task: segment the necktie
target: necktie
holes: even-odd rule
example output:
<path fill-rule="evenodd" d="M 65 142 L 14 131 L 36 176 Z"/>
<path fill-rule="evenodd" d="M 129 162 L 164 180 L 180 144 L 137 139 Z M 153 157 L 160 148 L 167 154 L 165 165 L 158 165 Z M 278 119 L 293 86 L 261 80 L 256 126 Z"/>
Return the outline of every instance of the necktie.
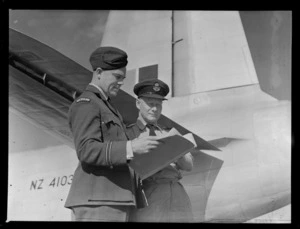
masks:
<path fill-rule="evenodd" d="M 155 131 L 155 127 L 153 125 L 149 124 L 145 125 L 149 128 L 149 136 L 156 136 Z"/>

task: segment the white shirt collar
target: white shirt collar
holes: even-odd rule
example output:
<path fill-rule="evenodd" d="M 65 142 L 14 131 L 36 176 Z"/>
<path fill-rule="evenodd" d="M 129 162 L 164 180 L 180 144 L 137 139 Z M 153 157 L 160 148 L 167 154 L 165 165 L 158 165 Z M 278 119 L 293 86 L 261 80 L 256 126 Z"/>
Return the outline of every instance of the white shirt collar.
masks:
<path fill-rule="evenodd" d="M 108 98 L 106 94 L 104 92 L 100 87 L 93 83 L 89 83 L 89 85 L 96 87 L 105 99 L 106 100 L 108 100 Z"/>
<path fill-rule="evenodd" d="M 149 124 L 139 115 L 138 120 L 142 123 L 144 127 L 143 128 L 147 126 L 145 125 Z M 161 128 L 157 125 L 157 121 L 156 123 L 151 123 L 151 125 L 152 125 L 160 129 Z"/>

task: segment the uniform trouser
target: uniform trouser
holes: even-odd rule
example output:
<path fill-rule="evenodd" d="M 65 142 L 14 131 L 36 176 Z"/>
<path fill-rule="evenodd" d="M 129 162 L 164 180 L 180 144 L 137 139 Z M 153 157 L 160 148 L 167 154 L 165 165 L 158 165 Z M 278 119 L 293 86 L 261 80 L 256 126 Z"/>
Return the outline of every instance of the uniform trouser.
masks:
<path fill-rule="evenodd" d="M 77 206 L 72 208 L 72 221 L 95 221 L 116 222 L 126 222 L 129 220 L 129 216 L 131 211 L 133 207 L 131 206 L 124 206 L 114 205 L 106 206 L 108 205 L 96 206 L 91 205 L 93 206 L 88 205 L 90 206 Z"/>
<path fill-rule="evenodd" d="M 181 183 L 174 179 L 160 179 L 162 180 L 150 181 L 144 181 L 144 189 L 148 202 L 148 206 L 144 208 L 139 209 L 135 209 L 131 212 L 130 221 L 133 222 L 193 222 L 193 215 L 192 208 L 189 197 Z"/>

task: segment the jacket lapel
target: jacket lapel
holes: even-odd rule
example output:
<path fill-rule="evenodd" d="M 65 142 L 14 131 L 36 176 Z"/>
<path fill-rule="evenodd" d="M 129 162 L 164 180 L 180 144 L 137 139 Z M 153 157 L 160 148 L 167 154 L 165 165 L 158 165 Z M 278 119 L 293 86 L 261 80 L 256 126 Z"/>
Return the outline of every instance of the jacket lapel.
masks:
<path fill-rule="evenodd" d="M 114 108 L 114 106 L 108 101 L 106 99 L 99 90 L 95 87 L 91 85 L 88 85 L 86 89 L 87 90 L 93 92 L 98 98 L 102 100 L 112 113 L 120 120 L 120 124 L 124 131 L 127 138 L 129 138 L 128 137 L 125 130 L 126 130 L 124 125 L 122 116 L 118 110 Z"/>
<path fill-rule="evenodd" d="M 121 121 L 123 121 L 122 117 L 118 110 L 111 104 L 111 100 L 109 98 L 108 100 L 104 100 L 105 103 L 112 112 L 117 116 L 118 116 Z"/>
<path fill-rule="evenodd" d="M 87 90 L 92 92 L 95 93 L 97 97 L 101 99 L 110 110 L 122 121 L 123 120 L 120 113 L 111 105 L 109 101 L 106 100 L 106 99 L 99 90 L 95 87 L 91 85 L 88 85 L 86 89 Z"/>
<path fill-rule="evenodd" d="M 112 112 L 119 118 L 120 122 L 120 124 L 127 138 L 128 138 L 128 137 L 126 133 L 126 129 L 124 125 L 122 116 L 118 110 L 114 108 L 114 106 L 108 101 L 106 101 L 104 100 L 105 103 Z"/>

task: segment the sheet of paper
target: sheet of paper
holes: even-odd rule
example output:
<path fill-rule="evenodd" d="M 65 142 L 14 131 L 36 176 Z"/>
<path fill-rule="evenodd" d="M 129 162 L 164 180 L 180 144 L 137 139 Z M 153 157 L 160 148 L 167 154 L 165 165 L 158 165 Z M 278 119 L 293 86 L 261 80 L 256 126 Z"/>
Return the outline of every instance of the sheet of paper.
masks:
<path fill-rule="evenodd" d="M 197 145 L 192 133 L 188 133 L 184 135 L 181 135 L 177 129 L 176 128 L 172 128 L 167 134 L 166 136 L 172 136 L 177 135 L 182 136 L 186 139 L 193 143 L 196 148 Z"/>
<path fill-rule="evenodd" d="M 183 135 L 184 138 L 188 140 L 194 144 L 194 147 L 197 147 L 197 145 L 192 133 L 188 133 L 188 134 Z"/>
<path fill-rule="evenodd" d="M 181 135 L 176 128 L 172 128 L 167 134 L 167 136 L 169 136 L 180 135 L 181 137 Z"/>
<path fill-rule="evenodd" d="M 135 170 L 135 172 L 139 175 L 142 180 L 152 175 L 176 160 L 187 153 L 194 148 L 194 144 L 182 136 L 176 134 L 174 135 L 159 139 L 161 143 L 157 148 L 153 150 L 146 154 L 139 155 L 135 155 L 129 164 L 130 167 Z"/>

